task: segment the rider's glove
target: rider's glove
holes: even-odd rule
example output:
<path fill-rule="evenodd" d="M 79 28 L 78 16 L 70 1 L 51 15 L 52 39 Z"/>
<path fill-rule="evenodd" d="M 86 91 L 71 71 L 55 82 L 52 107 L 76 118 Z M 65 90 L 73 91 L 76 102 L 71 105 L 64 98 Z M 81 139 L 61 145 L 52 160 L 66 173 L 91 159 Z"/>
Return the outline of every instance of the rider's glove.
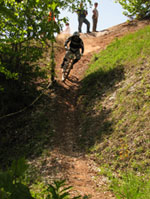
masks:
<path fill-rule="evenodd" d="M 65 46 L 65 50 L 68 50 L 67 46 Z"/>

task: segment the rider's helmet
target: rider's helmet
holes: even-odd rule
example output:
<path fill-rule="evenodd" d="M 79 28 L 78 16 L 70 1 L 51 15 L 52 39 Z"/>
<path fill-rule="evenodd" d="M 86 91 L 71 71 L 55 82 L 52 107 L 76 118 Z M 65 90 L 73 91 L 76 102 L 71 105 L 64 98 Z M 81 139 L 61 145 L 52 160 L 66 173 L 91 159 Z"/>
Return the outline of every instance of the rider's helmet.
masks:
<path fill-rule="evenodd" d="M 79 37 L 80 36 L 79 31 L 78 33 L 77 31 L 73 33 L 73 36 Z"/>
<path fill-rule="evenodd" d="M 80 34 L 78 33 L 80 32 L 74 32 L 73 35 L 73 40 L 75 41 L 79 41 Z"/>

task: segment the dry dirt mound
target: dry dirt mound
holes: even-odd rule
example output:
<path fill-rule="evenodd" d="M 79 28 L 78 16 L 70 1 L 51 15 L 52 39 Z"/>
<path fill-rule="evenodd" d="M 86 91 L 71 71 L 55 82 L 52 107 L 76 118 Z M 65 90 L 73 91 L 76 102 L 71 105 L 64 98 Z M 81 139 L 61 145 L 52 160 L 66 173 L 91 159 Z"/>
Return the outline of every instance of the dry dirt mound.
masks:
<path fill-rule="evenodd" d="M 101 50 L 106 48 L 109 43 L 116 38 L 121 37 L 126 34 L 137 30 L 141 28 L 150 23 L 147 19 L 147 21 L 136 21 L 129 23 L 124 23 L 99 32 L 88 34 L 82 34 L 81 36 L 84 42 L 85 47 L 85 51 L 84 55 L 80 61 L 75 65 L 69 76 L 69 80 L 64 83 L 61 82 L 61 72 L 60 65 L 63 59 L 65 53 L 64 49 L 60 49 L 56 56 L 57 65 L 56 69 L 58 85 L 56 89 L 52 94 L 50 92 L 50 98 L 54 99 L 52 102 L 53 112 L 49 108 L 49 117 L 55 121 L 55 137 L 52 144 L 53 148 L 50 153 L 50 156 L 46 160 L 46 166 L 39 166 L 42 173 L 44 173 L 46 178 L 49 178 L 49 176 L 56 178 L 66 178 L 71 185 L 83 196 L 89 196 L 93 199 L 110 199 L 114 198 L 111 192 L 102 190 L 102 185 L 106 183 L 104 178 L 99 178 L 95 181 L 95 177 L 97 174 L 97 167 L 93 161 L 87 156 L 85 152 L 81 152 L 78 148 L 78 143 L 76 143 L 76 138 L 81 135 L 78 135 L 79 118 L 76 101 L 77 101 L 77 92 L 80 85 L 80 80 L 82 80 L 84 73 L 87 68 L 93 54 Z M 65 38 L 61 38 L 62 44 Z"/>

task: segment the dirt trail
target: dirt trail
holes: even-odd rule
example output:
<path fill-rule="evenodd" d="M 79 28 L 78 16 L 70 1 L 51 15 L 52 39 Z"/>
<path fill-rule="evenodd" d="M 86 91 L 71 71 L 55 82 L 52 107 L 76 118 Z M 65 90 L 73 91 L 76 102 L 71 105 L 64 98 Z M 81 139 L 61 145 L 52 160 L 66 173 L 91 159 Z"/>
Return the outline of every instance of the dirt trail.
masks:
<path fill-rule="evenodd" d="M 50 154 L 50 156 L 47 160 L 47 166 L 41 168 L 42 172 L 45 172 L 45 176 L 54 176 L 56 180 L 56 178 L 66 178 L 67 180 L 74 188 L 80 194 L 86 198 L 99 199 L 112 199 L 115 197 L 108 191 L 104 191 L 102 188 L 102 184 L 105 184 L 105 178 L 98 177 L 95 181 L 95 177 L 98 171 L 97 166 L 87 155 L 79 150 L 76 142 L 76 138 L 81 135 L 78 135 L 79 118 L 78 114 L 76 100 L 77 102 L 77 92 L 80 85 L 80 80 L 82 80 L 84 73 L 87 68 L 93 54 L 103 49 L 115 38 L 120 37 L 128 33 L 137 30 L 146 25 L 149 24 L 149 21 L 143 21 L 139 22 L 134 22 L 130 24 L 123 23 L 119 25 L 100 32 L 88 34 L 82 34 L 81 36 L 84 42 L 85 47 L 85 51 L 84 55 L 80 61 L 76 64 L 74 68 L 71 72 L 68 80 L 64 83 L 61 82 L 61 73 L 60 66 L 65 52 L 62 49 L 56 59 L 57 61 L 57 77 L 58 85 L 54 93 L 50 94 L 54 96 L 52 101 L 53 113 L 53 119 L 55 122 L 55 137 L 52 143 L 53 149 Z M 54 171 L 51 174 L 50 171 Z M 49 113 L 52 114 L 52 111 Z"/>

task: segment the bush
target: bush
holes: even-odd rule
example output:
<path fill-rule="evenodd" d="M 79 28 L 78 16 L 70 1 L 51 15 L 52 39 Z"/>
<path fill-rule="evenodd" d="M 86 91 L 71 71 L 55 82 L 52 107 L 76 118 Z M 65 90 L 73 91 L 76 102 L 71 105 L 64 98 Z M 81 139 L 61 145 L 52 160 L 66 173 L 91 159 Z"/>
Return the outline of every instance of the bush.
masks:
<path fill-rule="evenodd" d="M 139 19 L 148 18 L 150 17 L 150 1 L 148 0 L 127 0 L 129 1 L 125 0 L 115 0 L 120 3 L 124 10 L 127 10 L 124 12 L 124 16 L 125 15 L 129 17 L 135 17 Z"/>
<path fill-rule="evenodd" d="M 27 168 L 27 166 L 25 163 L 25 161 L 23 157 L 22 159 L 16 160 L 12 162 L 11 168 L 4 172 L 0 172 L 0 198 L 3 199 L 33 199 L 33 197 L 31 195 L 29 188 L 24 184 L 23 183 L 24 174 Z"/>

